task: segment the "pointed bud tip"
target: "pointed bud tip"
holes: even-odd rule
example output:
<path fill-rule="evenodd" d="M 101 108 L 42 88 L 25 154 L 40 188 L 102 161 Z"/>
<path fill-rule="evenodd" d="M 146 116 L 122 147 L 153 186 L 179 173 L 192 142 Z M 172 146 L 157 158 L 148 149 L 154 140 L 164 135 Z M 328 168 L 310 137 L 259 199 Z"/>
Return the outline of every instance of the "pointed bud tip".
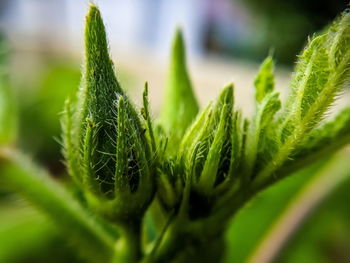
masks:
<path fill-rule="evenodd" d="M 124 97 L 123 96 L 119 96 L 117 101 L 118 107 L 123 107 L 124 105 Z"/>
<path fill-rule="evenodd" d="M 175 56 L 178 58 L 182 58 L 182 60 L 184 60 L 185 52 L 185 46 L 184 39 L 182 31 L 183 30 L 179 27 L 177 27 L 175 33 L 175 35 L 173 41 L 173 56 Z"/>
<path fill-rule="evenodd" d="M 221 92 L 219 96 L 218 102 L 228 104 L 232 104 L 233 102 L 234 84 L 232 82 L 225 85 L 225 86 Z"/>
<path fill-rule="evenodd" d="M 96 58 L 97 57 L 104 56 L 108 57 L 108 49 L 106 33 L 105 28 L 101 14 L 98 7 L 94 4 L 90 4 L 89 9 L 86 16 L 85 27 L 85 41 L 86 57 L 92 57 Z"/>
<path fill-rule="evenodd" d="M 233 93 L 234 88 L 234 84 L 231 82 L 227 83 L 224 87 L 224 92 L 231 93 Z"/>
<path fill-rule="evenodd" d="M 274 60 L 272 56 L 273 55 L 268 55 L 270 56 L 267 56 L 263 62 L 261 67 L 267 67 L 272 69 L 273 71 L 274 65 Z"/>
<path fill-rule="evenodd" d="M 177 41 L 183 41 L 183 31 L 181 27 L 179 26 L 177 28 L 176 26 L 175 34 L 175 38 L 173 38 Z"/>
<path fill-rule="evenodd" d="M 146 95 L 147 97 L 148 93 L 148 82 L 146 81 L 144 85 L 144 95 Z"/>
<path fill-rule="evenodd" d="M 98 18 L 101 18 L 101 15 L 98 7 L 95 3 L 91 2 L 89 6 L 89 8 L 88 12 L 86 16 L 86 19 L 87 21 Z"/>

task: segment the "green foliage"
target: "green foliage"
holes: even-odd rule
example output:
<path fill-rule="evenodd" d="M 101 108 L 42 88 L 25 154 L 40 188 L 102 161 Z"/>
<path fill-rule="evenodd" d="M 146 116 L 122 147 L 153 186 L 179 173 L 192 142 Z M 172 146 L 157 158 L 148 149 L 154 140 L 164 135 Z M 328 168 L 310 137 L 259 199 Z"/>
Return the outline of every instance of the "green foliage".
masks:
<path fill-rule="evenodd" d="M 0 41 L 0 144 L 12 144 L 16 140 L 17 128 L 17 121 L 15 101 L 13 91 L 10 85 L 8 77 L 7 66 L 7 49 L 4 43 Z"/>
<path fill-rule="evenodd" d="M 309 167 L 273 185 L 263 192 L 240 211 L 233 219 L 226 233 L 226 237 L 228 242 L 228 247 L 225 262 L 246 262 L 258 244 L 256 243 L 261 241 L 269 230 L 274 224 L 276 220 L 283 211 L 288 203 L 292 201 L 295 194 L 299 193 L 299 189 L 314 177 L 322 163 L 318 162 Z M 259 224 L 256 223 L 258 219 Z"/>
<path fill-rule="evenodd" d="M 26 196 L 31 201 L 51 215 L 52 219 L 68 234 L 73 242 L 78 244 L 82 249 L 81 253 L 87 253 L 86 257 L 91 259 L 91 261 L 107 260 L 111 255 L 113 247 L 113 240 L 115 237 L 115 232 L 107 232 L 103 225 L 90 216 L 89 212 L 63 187 L 53 180 L 49 176 L 45 171 L 38 167 L 22 154 L 13 151 L 9 149 L 1 149 L 0 154 L 0 163 L 5 157 L 8 161 L 2 172 L 4 177 L 2 178 L 14 186 Z"/>
<path fill-rule="evenodd" d="M 245 164 L 246 168 L 244 172 L 246 173 L 245 176 L 250 177 L 254 169 L 257 156 L 258 150 L 268 146 L 267 144 L 272 134 L 267 134 L 275 124 L 273 123 L 274 117 L 281 107 L 281 103 L 278 97 L 280 95 L 276 92 L 274 92 L 274 85 L 273 62 L 272 58 L 268 57 L 263 63 L 254 83 L 256 90 L 255 98 L 256 100 L 256 111 L 248 131 L 248 135 L 246 141 L 246 155 Z"/>
<path fill-rule="evenodd" d="M 326 123 L 320 127 L 312 131 L 309 136 L 303 139 L 302 146 L 293 152 L 292 160 L 287 161 L 281 169 L 281 171 L 290 172 L 294 171 L 305 165 L 321 158 L 329 156 L 329 153 L 335 151 L 340 148 L 344 145 L 350 143 L 350 108 L 344 108 L 334 119 L 334 120 Z"/>
<path fill-rule="evenodd" d="M 320 122 L 338 94 L 347 83 L 349 79 L 349 52 L 346 48 L 349 42 L 350 18 L 348 14 L 344 13 L 330 28 L 327 32 L 310 40 L 307 46 L 299 58 L 292 81 L 292 91 L 280 117 L 274 140 L 276 147 L 273 149 L 266 149 L 264 154 L 271 156 L 261 168 L 258 174 L 259 182 L 263 184 L 269 181 L 269 177 L 284 164 L 297 148 L 301 146 L 303 138 L 307 137 L 310 133 Z"/>
<path fill-rule="evenodd" d="M 0 208 L 3 213 L 0 219 L 0 262 L 11 262 L 15 263 L 28 262 L 51 262 L 56 263 L 68 261 L 74 263 L 81 262 L 78 258 L 75 251 L 65 244 L 66 240 L 61 237 L 57 227 L 42 214 L 33 208 L 29 207 L 27 203 L 20 199 L 12 197 L 12 201 L 0 202 Z M 19 253 L 18 248 L 21 248 Z"/>
<path fill-rule="evenodd" d="M 233 84 L 227 85 L 216 100 L 212 102 L 198 115 L 198 107 L 186 68 L 183 39 L 180 30 L 176 33 L 164 106 L 159 125 L 154 127 L 150 114 L 147 82 L 143 96 L 143 107 L 139 113 L 124 92 L 117 79 L 109 53 L 105 29 L 99 10 L 95 5 L 91 5 L 86 18 L 85 37 L 85 58 L 80 88 L 75 96 L 67 100 L 62 119 L 64 154 L 68 170 L 82 198 L 76 198 L 51 179 L 40 169 L 33 165 L 22 155 L 13 150 L 3 149 L 0 153 L 0 159 L 7 167 L 6 180 L 17 186 L 19 190 L 56 220 L 60 219 L 59 224 L 79 247 L 87 250 L 90 260 L 96 262 L 186 262 L 195 257 L 201 262 L 220 261 L 224 253 L 224 234 L 231 219 L 241 208 L 259 192 L 293 172 L 316 162 L 326 155 L 333 153 L 349 142 L 350 110 L 345 108 L 333 122 L 324 122 L 325 115 L 343 88 L 350 81 L 350 14 L 344 13 L 324 34 L 311 38 L 299 58 L 291 84 L 291 94 L 283 107 L 275 88 L 273 59 L 269 57 L 264 61 L 255 80 L 255 111 L 252 117 L 246 119 L 240 110 L 235 108 Z M 144 213 L 150 211 L 158 233 L 157 237 L 148 240 L 144 246 L 141 241 Z"/>
<path fill-rule="evenodd" d="M 16 102 L 18 109 L 19 116 L 18 145 L 33 155 L 42 163 L 48 164 L 54 172 L 63 171 L 64 166 L 56 161 L 61 157 L 61 145 L 57 143 L 57 138 L 60 138 L 61 130 L 60 122 L 58 117 L 62 111 L 63 106 L 68 94 L 72 94 L 75 90 L 80 80 L 80 67 L 74 62 L 68 59 L 63 60 L 53 57 L 45 58 L 45 64 L 45 68 L 31 74 L 33 76 L 31 80 L 24 81 L 19 72 L 14 71 L 12 78 L 13 87 L 17 91 Z"/>
<path fill-rule="evenodd" d="M 297 231 L 277 258 L 276 261 L 281 262 L 312 262 L 314 261 L 328 263 L 337 262 L 345 262 L 349 261 L 349 246 L 350 242 L 348 234 L 350 230 L 349 219 L 349 211 L 348 206 L 344 200 L 348 200 L 349 194 L 350 181 L 349 179 L 341 184 L 335 192 L 331 194 L 326 202 L 323 202 L 320 207 L 315 211 Z"/>

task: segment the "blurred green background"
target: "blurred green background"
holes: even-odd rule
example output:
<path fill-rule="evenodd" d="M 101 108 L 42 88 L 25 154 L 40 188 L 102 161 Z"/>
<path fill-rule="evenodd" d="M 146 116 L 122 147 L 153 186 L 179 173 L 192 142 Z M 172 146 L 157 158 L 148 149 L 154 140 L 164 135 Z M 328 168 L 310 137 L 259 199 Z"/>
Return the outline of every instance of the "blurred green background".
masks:
<path fill-rule="evenodd" d="M 195 62 L 191 70 L 194 74 L 194 83 L 206 83 L 195 88 L 202 103 L 211 98 L 226 80 L 222 74 L 228 78 L 234 73 L 238 83 L 238 100 L 247 105 L 253 78 L 257 68 L 257 63 L 272 49 L 279 64 L 288 65 L 277 70 L 281 79 L 279 83 L 283 87 L 287 86 L 286 80 L 296 56 L 311 33 L 320 30 L 347 6 L 347 1 L 277 1 L 271 0 L 223 1 L 179 1 L 168 6 L 161 1 L 139 1 L 141 6 L 147 6 L 161 17 L 156 21 L 151 22 L 140 13 L 132 13 L 136 9 L 128 8 L 131 19 L 150 26 L 138 28 L 135 32 L 148 37 L 129 37 L 124 31 L 134 27 L 123 28 L 119 25 L 114 33 L 114 23 L 107 9 L 109 4 L 102 0 L 98 1 L 107 16 L 107 28 L 111 37 L 111 49 L 116 58 L 117 69 L 122 85 L 138 103 L 143 81 L 150 80 L 153 111 L 156 116 L 161 100 L 165 60 L 161 52 L 168 49 L 168 42 L 158 40 L 164 35 L 164 40 L 173 31 L 175 18 L 168 20 L 169 28 L 151 26 L 164 20 L 165 8 L 173 8 L 174 12 L 183 12 L 188 9 L 190 14 L 197 6 L 201 15 L 188 15 L 191 19 L 183 24 L 185 32 L 188 37 L 189 55 Z M 80 81 L 81 47 L 82 27 L 66 26 L 78 22 L 82 24 L 86 3 L 74 4 L 62 0 L 59 11 L 65 10 L 65 15 L 52 14 L 52 24 L 45 19 L 50 19 L 50 13 L 40 17 L 44 11 L 33 12 L 40 1 L 19 1 L 0 1 L 0 25 L 3 32 L 1 48 L 5 51 L 0 61 L 4 74 L 1 85 L 8 85 L 13 93 L 18 114 L 18 134 L 16 144 L 30 154 L 60 180 L 67 181 L 60 144 L 60 116 L 65 98 L 77 89 Z M 31 262 L 79 262 L 79 258 L 72 252 L 71 245 L 42 213 L 23 200 L 0 180 L 0 263 Z M 334 188 L 321 204 L 311 211 L 275 258 L 274 262 L 322 263 L 341 262 L 350 262 L 350 178 L 339 187 Z M 281 214 L 312 179 L 313 170 L 322 164 L 316 165 L 276 185 L 259 195 L 235 217 L 227 235 L 228 245 L 227 262 L 246 262 Z M 48 10 L 55 10 L 59 2 L 51 0 L 44 3 Z M 33 14 L 40 14 L 36 19 L 37 23 L 31 26 L 24 24 Z M 57 26 L 57 31 L 48 29 L 40 23 L 47 23 L 48 28 Z M 122 7 L 127 5 L 127 1 L 115 1 Z M 118 46 L 118 38 L 124 38 L 124 43 Z M 206 65 L 204 70 L 199 65 Z"/>

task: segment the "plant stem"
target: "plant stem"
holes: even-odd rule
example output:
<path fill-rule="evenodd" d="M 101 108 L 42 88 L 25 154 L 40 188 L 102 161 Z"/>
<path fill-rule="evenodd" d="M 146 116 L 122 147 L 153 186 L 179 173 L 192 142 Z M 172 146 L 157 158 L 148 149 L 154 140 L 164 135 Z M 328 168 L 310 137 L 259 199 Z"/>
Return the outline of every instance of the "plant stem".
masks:
<path fill-rule="evenodd" d="M 142 257 L 141 240 L 141 220 L 136 220 L 134 221 L 118 223 L 120 227 L 119 228 L 121 234 L 120 238 L 117 242 L 114 256 L 112 260 L 113 263 L 118 263 L 122 262 L 129 263 L 135 263 L 139 262 Z"/>
<path fill-rule="evenodd" d="M 175 258 L 177 252 L 182 248 L 185 243 L 186 237 L 183 239 L 183 237 L 177 229 L 172 224 L 164 234 L 163 238 L 156 251 L 150 255 L 150 257 L 145 259 L 144 263 L 158 263 L 170 261 L 171 258 Z"/>
<path fill-rule="evenodd" d="M 177 262 L 181 263 L 194 262 L 208 263 L 215 262 L 220 262 L 224 253 L 225 248 L 223 234 L 219 233 L 215 236 L 205 236 L 205 233 L 200 234 L 184 232 L 180 230 L 171 229 L 165 236 L 163 241 L 152 258 L 146 258 L 142 263 L 150 263 Z"/>
<path fill-rule="evenodd" d="M 204 224 L 208 221 L 200 219 L 195 221 L 184 220 L 182 217 L 178 217 L 171 222 L 162 236 L 160 243 L 156 246 L 154 250 L 146 256 L 142 262 L 147 263 L 179 262 L 183 263 L 188 262 L 193 262 L 194 258 L 199 262 L 203 263 L 208 262 L 219 262 L 225 250 L 223 234 L 224 232 L 217 229 L 211 231 L 212 227 L 208 224 Z"/>

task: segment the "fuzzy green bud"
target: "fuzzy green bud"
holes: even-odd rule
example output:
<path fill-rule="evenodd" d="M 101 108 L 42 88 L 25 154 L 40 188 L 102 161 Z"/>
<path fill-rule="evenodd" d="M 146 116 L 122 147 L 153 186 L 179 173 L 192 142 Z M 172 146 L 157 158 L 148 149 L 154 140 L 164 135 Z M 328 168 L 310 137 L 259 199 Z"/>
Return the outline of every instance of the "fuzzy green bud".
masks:
<path fill-rule="evenodd" d="M 229 173 L 230 167 L 230 158 L 232 146 L 231 138 L 233 99 L 233 85 L 231 84 L 224 88 L 224 89 L 215 103 L 208 106 L 193 124 L 184 138 L 181 148 L 181 160 L 186 168 L 186 176 L 191 176 L 193 188 L 199 193 L 207 196 L 211 195 L 213 189 L 225 179 Z"/>
<path fill-rule="evenodd" d="M 75 104 L 67 102 L 64 124 L 64 134 L 65 154 L 70 172 L 74 178 L 84 191 L 88 200 L 93 207 L 112 220 L 127 220 L 131 217 L 142 215 L 152 199 L 154 191 L 152 175 L 152 154 L 145 135 L 145 130 L 134 107 L 124 93 L 119 84 L 115 75 L 113 63 L 110 58 L 104 25 L 98 8 L 92 5 L 86 18 L 85 39 L 85 62 L 82 83 Z"/>

